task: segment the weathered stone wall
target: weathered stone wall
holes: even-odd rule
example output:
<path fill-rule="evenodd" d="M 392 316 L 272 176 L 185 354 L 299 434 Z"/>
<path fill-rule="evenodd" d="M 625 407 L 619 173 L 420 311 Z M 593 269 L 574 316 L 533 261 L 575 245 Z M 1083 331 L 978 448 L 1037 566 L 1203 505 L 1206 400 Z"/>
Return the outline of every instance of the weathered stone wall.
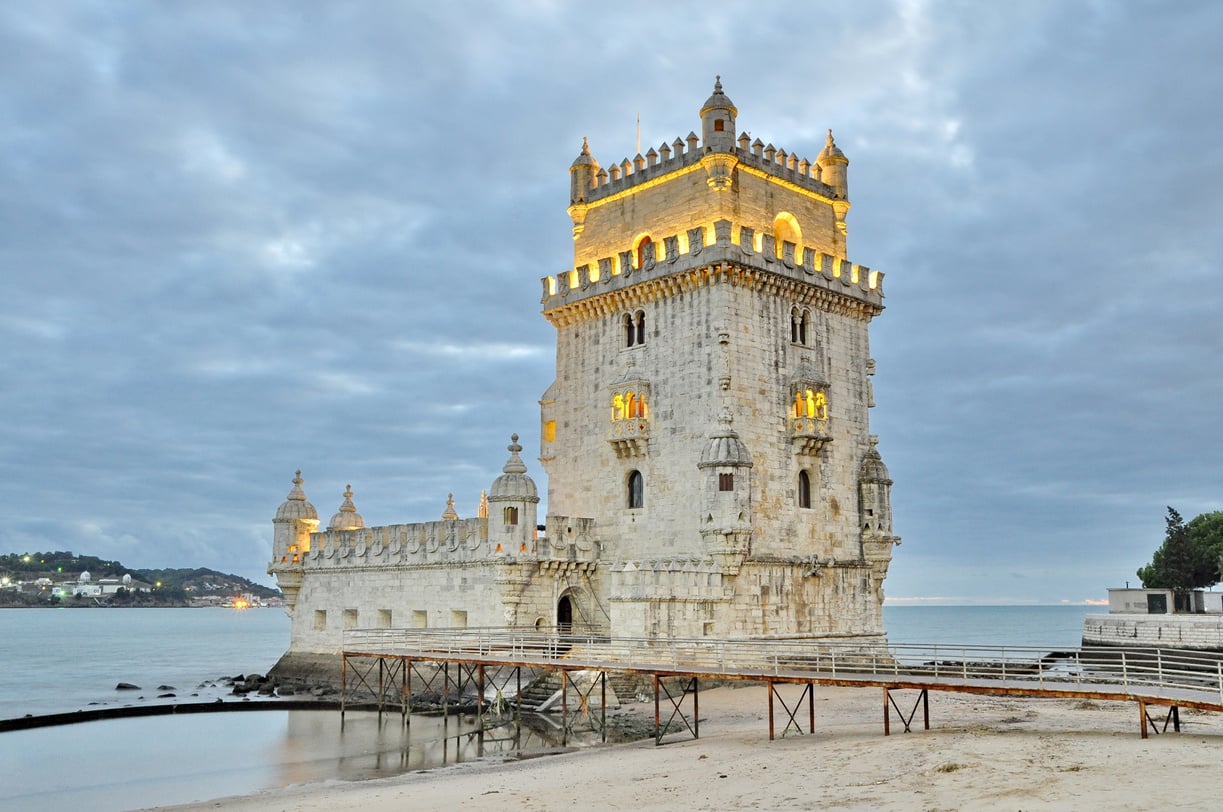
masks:
<path fill-rule="evenodd" d="M 1087 616 L 1084 622 L 1083 645 L 1179 648 L 1218 651 L 1223 651 L 1223 615 L 1213 614 L 1205 615 L 1126 615 L 1116 614 Z"/>

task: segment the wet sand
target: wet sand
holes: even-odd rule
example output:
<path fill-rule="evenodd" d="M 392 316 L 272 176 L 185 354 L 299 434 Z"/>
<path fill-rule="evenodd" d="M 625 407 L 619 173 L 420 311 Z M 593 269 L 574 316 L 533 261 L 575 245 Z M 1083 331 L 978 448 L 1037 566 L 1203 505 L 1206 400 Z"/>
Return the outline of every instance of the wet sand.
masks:
<path fill-rule="evenodd" d="M 523 761 L 475 762 L 372 781 L 305 785 L 174 808 L 200 810 L 358 810 L 372 812 L 407 809 L 522 810 L 823 809 L 924 810 L 1197 809 L 1214 804 L 1223 788 L 1223 714 L 1181 710 L 1181 732 L 1140 738 L 1137 703 L 989 697 L 930 692 L 931 730 L 921 730 L 921 708 L 917 709 L 911 734 L 892 716 L 892 736 L 883 737 L 883 698 L 881 689 L 815 688 L 816 733 L 779 735 L 786 722 L 785 710 L 775 705 L 778 739 L 769 742 L 767 688 L 753 685 L 702 690 L 700 740 L 672 734 L 660 748 L 652 740 L 577 751 Z M 894 695 L 907 714 L 919 694 L 909 691 Z M 626 706 L 652 718 L 653 703 Z M 792 707 L 798 687 L 783 688 Z M 797 717 L 806 725 L 806 708 Z"/>

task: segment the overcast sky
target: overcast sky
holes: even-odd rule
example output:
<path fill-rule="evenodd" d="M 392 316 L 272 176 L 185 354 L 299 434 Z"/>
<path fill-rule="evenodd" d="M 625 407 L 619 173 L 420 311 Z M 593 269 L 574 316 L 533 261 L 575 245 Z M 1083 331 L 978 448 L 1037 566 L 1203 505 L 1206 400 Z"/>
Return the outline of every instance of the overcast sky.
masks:
<path fill-rule="evenodd" d="M 604 166 L 634 153 L 637 114 L 644 149 L 699 129 L 698 110 L 718 73 L 751 136 L 814 159 L 830 126 L 850 160 L 849 259 L 886 272 L 887 311 L 872 324 L 876 401 L 871 422 L 892 475 L 897 549 L 885 590 L 892 601 L 1082 602 L 1130 580 L 1162 539 L 1166 504 L 1188 517 L 1223 507 L 1223 277 L 1223 56 L 1223 3 L 1089 2 L 617 3 L 614 10 L 581 3 L 40 2 L 0 5 L 0 552 L 70 549 L 142 567 L 209 566 L 267 582 L 273 517 L 297 467 L 325 523 L 349 482 L 368 525 L 438 519 L 452 491 L 460 515 L 473 515 L 517 431 L 538 484 L 538 398 L 552 380 L 554 331 L 539 314 L 540 280 L 572 262 L 567 170 L 585 135 Z"/>

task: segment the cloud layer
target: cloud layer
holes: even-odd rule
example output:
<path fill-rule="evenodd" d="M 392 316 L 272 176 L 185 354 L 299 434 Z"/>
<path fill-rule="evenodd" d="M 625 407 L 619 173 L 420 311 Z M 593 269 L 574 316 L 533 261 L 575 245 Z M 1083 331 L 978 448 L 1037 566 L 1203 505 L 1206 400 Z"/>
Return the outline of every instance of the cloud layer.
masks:
<path fill-rule="evenodd" d="M 804 17 L 790 3 L 710 4 L 701 12 L 642 2 L 601 9 L 565 4 L 144 4 L 69 2 L 0 10 L 0 375 L 1 549 L 71 549 L 146 566 L 213 566 L 265 580 L 272 516 L 299 466 L 319 513 L 331 515 L 349 481 L 370 524 L 437 518 L 450 491 L 465 516 L 503 464 L 510 431 L 537 448 L 537 398 L 552 380 L 553 332 L 539 315 L 539 278 L 571 262 L 566 170 L 585 135 L 604 164 L 633 153 L 639 114 L 643 149 L 691 131 L 717 73 L 753 136 L 814 157 L 829 126 L 850 158 L 850 259 L 887 271 L 888 309 L 872 328 L 878 370 L 873 427 L 893 476 L 897 531 L 903 536 L 886 589 L 891 596 L 1036 601 L 1095 598 L 1129 578 L 1161 539 L 1164 504 L 1190 515 L 1221 507 L 1220 440 L 1223 219 L 1215 31 L 1223 30 L 1223 7 L 1210 3 L 1029 3 L 1000 6 L 873 1 Z"/>

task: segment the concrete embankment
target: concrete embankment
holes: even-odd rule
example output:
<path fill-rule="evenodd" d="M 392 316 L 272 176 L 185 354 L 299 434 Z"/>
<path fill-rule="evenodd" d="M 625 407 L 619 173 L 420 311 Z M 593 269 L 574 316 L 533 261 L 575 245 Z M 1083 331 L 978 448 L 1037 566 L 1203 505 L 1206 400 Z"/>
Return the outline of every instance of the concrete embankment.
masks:
<path fill-rule="evenodd" d="M 1171 648 L 1202 651 L 1223 652 L 1223 614 L 1164 614 L 1154 615 L 1117 613 L 1104 615 L 1088 615 L 1084 621 L 1082 642 L 1084 646 Z"/>

